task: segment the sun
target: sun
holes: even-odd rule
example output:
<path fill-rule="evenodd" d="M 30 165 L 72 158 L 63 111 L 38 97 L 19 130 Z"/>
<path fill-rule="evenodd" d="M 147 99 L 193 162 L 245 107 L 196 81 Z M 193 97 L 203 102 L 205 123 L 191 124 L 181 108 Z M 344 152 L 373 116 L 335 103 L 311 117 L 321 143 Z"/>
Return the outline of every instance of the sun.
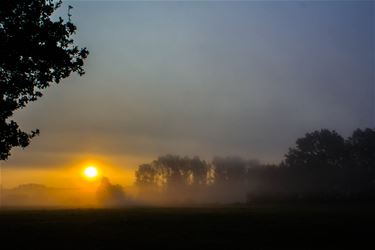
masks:
<path fill-rule="evenodd" d="M 86 168 L 85 167 L 84 174 L 85 176 L 90 179 L 93 179 L 98 176 L 98 171 L 96 167 L 94 166 L 90 166 Z"/>

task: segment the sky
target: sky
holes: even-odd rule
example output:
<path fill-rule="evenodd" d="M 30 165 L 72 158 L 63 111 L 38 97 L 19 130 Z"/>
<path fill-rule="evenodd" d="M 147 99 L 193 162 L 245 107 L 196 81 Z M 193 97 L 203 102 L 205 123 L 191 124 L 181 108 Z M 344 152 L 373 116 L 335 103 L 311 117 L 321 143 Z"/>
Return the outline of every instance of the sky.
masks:
<path fill-rule="evenodd" d="M 370 1 L 152 1 L 72 1 L 65 3 L 73 5 L 72 20 L 77 26 L 76 43 L 89 49 L 90 53 L 85 65 L 86 73 L 82 78 L 74 74 L 59 84 L 46 89 L 42 98 L 17 113 L 15 118 L 24 130 L 39 128 L 42 132 L 25 150 L 14 149 L 9 160 L 3 163 L 3 186 L 10 186 L 31 182 L 63 187 L 77 184 L 81 168 L 89 164 L 98 165 L 113 182 L 129 186 L 133 180 L 133 171 L 139 164 L 151 161 L 163 154 L 197 155 L 209 161 L 214 156 L 238 155 L 247 158 L 255 158 L 268 163 L 278 163 L 297 138 L 316 129 L 329 128 L 347 136 L 356 128 L 374 127 L 374 3 Z M 66 5 L 56 14 L 66 17 Z"/>

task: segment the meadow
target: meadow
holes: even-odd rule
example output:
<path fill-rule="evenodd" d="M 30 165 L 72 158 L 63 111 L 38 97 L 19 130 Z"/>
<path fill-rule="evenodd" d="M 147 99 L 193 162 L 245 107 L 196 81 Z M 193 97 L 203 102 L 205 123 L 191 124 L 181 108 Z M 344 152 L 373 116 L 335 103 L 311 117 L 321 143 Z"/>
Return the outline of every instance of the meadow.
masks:
<path fill-rule="evenodd" d="M 19 209 L 3 208 L 0 213 L 0 249 L 143 249 L 295 249 L 340 249 L 344 248 L 359 249 L 368 249 L 373 243 L 372 239 L 375 219 L 374 206 L 346 205 L 274 205 L 250 206 L 235 205 L 231 206 L 223 206 L 172 208 L 149 207 L 111 209 L 49 209 L 41 208 Z"/>

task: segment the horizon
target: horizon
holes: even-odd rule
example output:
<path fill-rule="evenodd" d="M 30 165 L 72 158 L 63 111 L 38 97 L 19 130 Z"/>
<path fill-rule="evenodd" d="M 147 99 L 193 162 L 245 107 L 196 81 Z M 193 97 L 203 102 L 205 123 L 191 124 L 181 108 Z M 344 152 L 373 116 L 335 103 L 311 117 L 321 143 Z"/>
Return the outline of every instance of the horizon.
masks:
<path fill-rule="evenodd" d="M 0 232 L 2 245 L 12 249 L 152 249 L 158 246 L 168 249 L 364 249 L 373 244 L 375 194 L 375 1 L 294 0 L 290 1 L 214 0 L 98 0 L 0 0 Z"/>
<path fill-rule="evenodd" d="M 356 128 L 374 127 L 374 2 L 368 2 L 206 2 L 114 2 L 66 1 L 57 13 L 66 19 L 68 4 L 73 5 L 72 20 L 77 26 L 76 40 L 79 45 L 89 47 L 90 53 L 85 65 L 86 74 L 82 77 L 72 75 L 57 86 L 51 86 L 38 101 L 17 112 L 15 118 L 25 130 L 40 128 L 42 133 L 25 149 L 14 149 L 9 160 L 1 163 L 3 186 L 9 187 L 31 182 L 60 186 L 81 186 L 80 170 L 93 162 L 105 171 L 112 182 L 127 186 L 134 181 L 134 171 L 140 164 L 149 162 L 161 155 L 172 154 L 196 156 L 209 161 L 215 156 L 238 156 L 248 159 L 257 159 L 265 163 L 279 163 L 296 139 L 313 130 L 324 128 L 335 130 L 346 137 Z"/>

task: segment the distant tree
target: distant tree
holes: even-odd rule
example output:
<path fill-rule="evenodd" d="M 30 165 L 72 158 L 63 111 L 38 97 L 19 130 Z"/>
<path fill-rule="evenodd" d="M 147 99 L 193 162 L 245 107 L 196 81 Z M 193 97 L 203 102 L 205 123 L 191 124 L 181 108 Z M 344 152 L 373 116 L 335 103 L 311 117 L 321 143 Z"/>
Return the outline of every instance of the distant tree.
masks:
<path fill-rule="evenodd" d="M 97 201 L 101 204 L 99 205 L 112 207 L 113 206 L 121 206 L 125 204 L 125 194 L 122 186 L 118 185 L 114 185 L 110 183 L 109 179 L 107 177 L 103 177 L 101 181 L 101 183 L 96 192 Z"/>
<path fill-rule="evenodd" d="M 348 152 L 348 166 L 345 173 L 345 190 L 347 190 L 347 193 L 361 193 L 363 196 L 366 192 L 366 196 L 370 195 L 375 196 L 375 129 L 368 128 L 363 130 L 359 129 L 355 130 L 352 134 L 352 136 L 347 139 Z"/>
<path fill-rule="evenodd" d="M 70 13 L 68 12 L 69 19 L 65 22 L 62 18 L 54 20 L 50 17 L 55 10 L 61 6 L 61 1 L 57 2 L 52 0 L 0 0 L 0 7 L 0 130 L 0 161 L 8 158 L 13 147 L 26 147 L 29 143 L 31 138 L 38 134 L 38 129 L 29 133 L 21 130 L 16 122 L 10 119 L 16 110 L 23 108 L 30 102 L 37 100 L 42 94 L 42 90 L 54 83 L 58 83 L 63 79 L 69 76 L 71 72 L 76 72 L 80 75 L 84 74 L 83 63 L 88 54 L 87 48 L 80 49 L 74 43 L 72 36 L 76 30 L 76 26 L 70 21 Z"/>
<path fill-rule="evenodd" d="M 181 157 L 177 155 L 164 155 L 166 156 L 161 156 L 156 160 L 152 162 L 159 174 L 160 178 L 160 184 L 164 187 L 166 191 L 171 192 L 175 192 L 183 186 L 188 182 L 187 166 L 187 162 Z"/>
<path fill-rule="evenodd" d="M 141 188 L 150 188 L 148 187 L 155 188 L 157 185 L 157 175 L 158 173 L 156 168 L 151 164 L 143 164 L 139 166 L 135 173 L 136 181 L 136 185 Z"/>
<path fill-rule="evenodd" d="M 206 162 L 201 160 L 197 157 L 192 158 L 188 157 L 183 157 L 176 155 L 164 155 L 166 156 L 161 156 L 156 160 L 151 163 L 157 170 L 159 177 L 159 183 L 163 184 L 167 190 L 172 191 L 176 191 L 185 187 L 190 186 L 199 185 L 203 185 L 207 184 L 207 182 L 209 167 Z"/>
<path fill-rule="evenodd" d="M 194 158 L 187 159 L 189 163 L 188 165 L 188 169 L 189 173 L 188 176 L 189 180 L 189 184 L 193 186 L 204 186 L 208 184 L 208 182 L 210 167 L 208 163 L 206 161 L 202 160 L 198 157 L 194 157 Z"/>
<path fill-rule="evenodd" d="M 206 161 L 202 160 L 198 157 L 182 157 L 178 155 L 165 155 L 159 157 L 150 164 L 143 164 L 139 166 L 135 173 L 136 180 L 135 183 L 139 190 L 139 195 L 145 198 L 156 198 L 156 196 L 165 194 L 165 196 L 161 198 L 165 201 L 172 200 L 176 201 L 195 200 L 204 195 L 205 188 L 207 187 L 209 180 L 210 165 Z"/>
<path fill-rule="evenodd" d="M 352 159 L 351 163 L 355 166 L 365 168 L 370 168 L 375 170 L 375 129 L 368 128 L 363 130 L 358 129 L 353 132 L 352 136 L 348 138 L 347 142 L 349 146 L 350 150 L 350 156 Z"/>
<path fill-rule="evenodd" d="M 239 157 L 214 157 L 212 162 L 212 166 L 214 171 L 214 181 L 212 187 L 212 195 L 216 196 L 218 201 L 219 200 L 222 202 L 238 202 L 244 200 L 247 189 L 247 169 L 248 165 L 247 161 Z"/>
<path fill-rule="evenodd" d="M 263 166 L 258 159 L 251 159 L 247 161 L 247 165 L 246 163 L 248 169 L 256 168 L 257 169 Z"/>
<path fill-rule="evenodd" d="M 340 192 L 344 189 L 345 179 L 343 172 L 344 167 L 348 164 L 348 149 L 344 138 L 335 131 L 324 129 L 308 133 L 304 137 L 297 139 L 295 147 L 289 149 L 284 161 L 281 165 L 281 171 L 279 171 L 277 182 L 286 192 L 295 192 L 304 197 L 320 195 L 326 196 L 328 195 L 332 196 Z"/>
<path fill-rule="evenodd" d="M 215 157 L 212 162 L 214 168 L 215 178 L 215 183 L 218 185 L 242 185 L 246 181 L 247 163 L 245 160 L 239 157 Z"/>
<path fill-rule="evenodd" d="M 306 134 L 305 137 L 297 139 L 295 148 L 290 148 L 288 153 L 285 156 L 284 166 L 291 167 L 322 168 L 327 167 L 338 167 L 342 166 L 345 159 L 346 151 L 346 147 L 344 138 L 334 131 L 332 131 L 325 129 Z"/>

